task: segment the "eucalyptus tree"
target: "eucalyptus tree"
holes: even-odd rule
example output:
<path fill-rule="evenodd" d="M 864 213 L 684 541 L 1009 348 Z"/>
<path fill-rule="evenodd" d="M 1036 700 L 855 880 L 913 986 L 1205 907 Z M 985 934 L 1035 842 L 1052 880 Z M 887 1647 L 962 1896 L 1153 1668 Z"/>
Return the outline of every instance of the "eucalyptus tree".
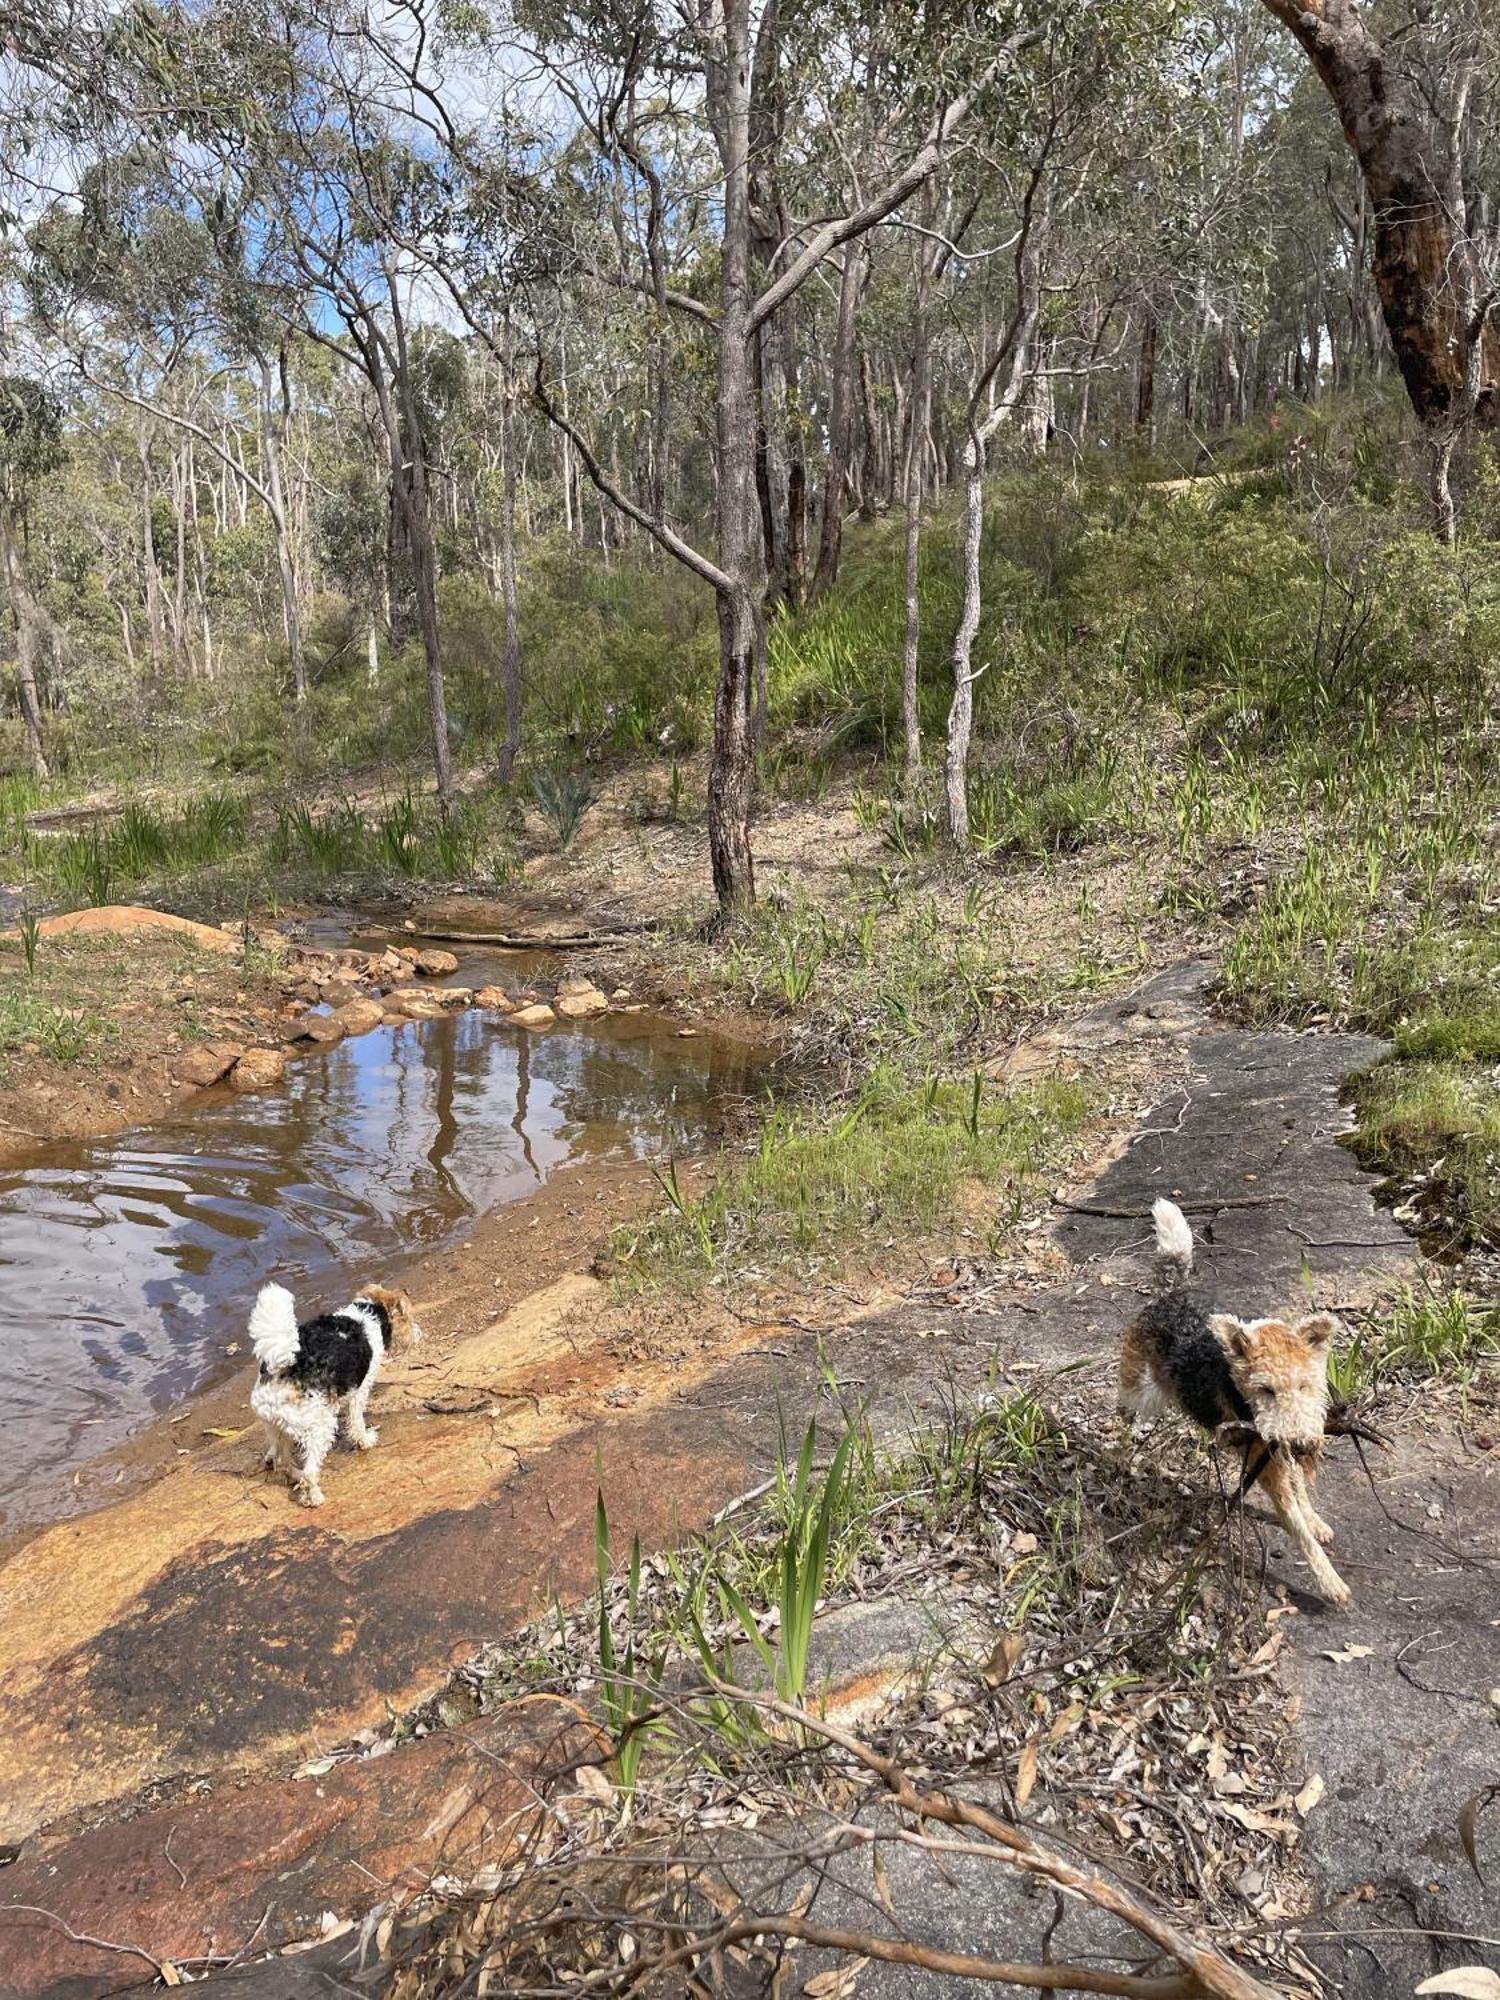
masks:
<path fill-rule="evenodd" d="M 574 103 L 586 96 L 592 115 L 569 126 L 568 143 L 609 132 L 608 105 L 629 97 L 648 104 L 658 89 L 676 119 L 697 105 L 713 152 L 712 255 L 679 272 L 665 265 L 665 203 L 646 201 L 644 244 L 624 242 L 610 281 L 648 296 L 686 323 L 713 367 L 714 530 L 707 549 L 624 489 L 608 470 L 581 423 L 561 409 L 540 367 L 534 385 L 540 406 L 572 441 L 591 480 L 608 500 L 714 591 L 719 629 L 719 666 L 708 790 L 708 829 L 714 888 L 726 918 L 754 900 L 755 888 L 750 823 L 753 788 L 753 708 L 764 644 L 766 590 L 762 423 L 756 392 L 757 346 L 831 257 L 858 258 L 862 239 L 916 196 L 952 152 L 979 107 L 1002 100 L 1025 51 L 1041 40 L 1057 9 L 1026 1 L 928 17 L 923 7 L 893 7 L 875 18 L 820 12 L 825 34 L 859 75 L 888 85 L 884 113 L 861 168 L 806 218 L 792 215 L 768 252 L 770 218 L 756 210 L 755 134 L 773 120 L 790 46 L 787 12 L 747 0 L 711 0 L 693 12 L 628 0 L 624 7 L 550 10 L 526 46 L 551 70 L 569 69 Z M 911 60 L 930 34 L 942 54 L 929 66 Z M 636 151 L 645 154 L 654 143 L 648 119 L 636 127 Z M 878 60 L 858 37 L 879 36 Z"/>
<path fill-rule="evenodd" d="M 1462 0 L 1437 8 L 1427 0 L 1402 0 L 1377 12 L 1349 0 L 1263 0 L 1301 46 L 1332 101 L 1370 202 L 1370 263 L 1390 340 L 1412 407 L 1430 442 L 1435 523 L 1444 540 L 1457 534 L 1450 471 L 1455 447 L 1470 428 L 1500 425 L 1500 209 L 1500 16 L 1490 0 Z"/>
<path fill-rule="evenodd" d="M 14 622 L 16 692 L 33 774 L 43 780 L 50 774 L 43 733 L 39 664 L 51 623 L 40 602 L 27 566 L 26 539 L 28 516 L 38 485 L 66 461 L 61 405 L 42 383 L 25 376 L 0 376 L 0 562 Z"/>

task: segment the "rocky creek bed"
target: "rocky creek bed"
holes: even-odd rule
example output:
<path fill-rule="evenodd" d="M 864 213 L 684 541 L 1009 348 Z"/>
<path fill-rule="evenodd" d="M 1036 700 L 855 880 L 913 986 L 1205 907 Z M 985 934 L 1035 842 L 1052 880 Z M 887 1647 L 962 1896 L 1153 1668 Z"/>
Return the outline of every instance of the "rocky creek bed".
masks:
<path fill-rule="evenodd" d="M 370 1908 L 414 1907 L 435 1871 L 453 1886 L 508 1852 L 541 1787 L 571 1800 L 591 1738 L 564 1676 L 527 1701 L 417 1735 L 388 1721 L 533 1615 L 540 1585 L 576 1597 L 593 1570 L 593 1480 L 602 1470 L 616 1535 L 672 1540 L 766 1476 L 782 1411 L 806 1411 L 832 1376 L 867 1395 L 873 1422 L 888 1436 L 1016 1384 L 1056 1407 L 1078 1445 L 1078 1478 L 1111 1459 L 1109 1360 L 1120 1323 L 1148 1283 L 1146 1205 L 1164 1189 L 1193 1199 L 1210 1282 L 1250 1308 L 1304 1293 L 1353 1314 L 1416 1269 L 1412 1249 L 1337 1140 L 1341 1078 L 1375 1051 L 1357 1038 L 1235 1034 L 1203 1014 L 1200 968 L 1186 968 L 1057 1032 L 1048 1059 L 1106 1069 L 1117 1049 L 1159 1051 L 1159 1091 L 1101 1174 L 1058 1190 L 1052 1268 L 991 1267 L 960 1257 L 905 1299 L 853 1314 L 831 1299 L 739 1324 L 712 1343 L 610 1308 L 599 1284 L 579 1270 L 453 1347 L 434 1374 L 392 1374 L 376 1483 L 338 1488 L 315 1520 L 275 1505 L 241 1440 L 227 1440 L 136 1499 L 42 1535 L 0 1572 L 10 1649 L 0 1786 L 22 1854 L 0 1877 L 0 1927 L 13 1934 L 0 1993 L 86 1995 L 127 1989 L 162 1962 L 198 1968 L 310 1941 L 313 1949 L 232 1975 L 258 1995 L 344 1991 L 376 1933 L 358 1922 Z M 1276 1690 L 1281 1741 L 1273 1757 L 1249 1734 L 1213 1773 L 1214 1737 L 1186 1738 L 1166 1799 L 1194 1825 L 1166 1842 L 1243 1858 L 1214 1874 L 1215 1914 L 1271 1938 L 1298 1990 L 1393 1996 L 1446 1964 L 1499 1965 L 1500 1908 L 1465 1856 L 1459 1811 L 1495 1778 L 1496 1455 L 1490 1383 L 1462 1401 L 1438 1393 L 1394 1408 L 1397 1448 L 1369 1484 L 1351 1455 L 1332 1460 L 1321 1491 L 1358 1604 L 1339 1618 L 1313 1600 L 1274 1530 L 1260 1540 L 1270 1615 L 1255 1684 Z M 981 1643 L 967 1666 L 936 1600 L 909 1619 L 845 1618 L 829 1688 L 854 1688 L 868 1727 L 931 1731 L 989 1655 Z M 961 1860 L 941 1872 L 905 1860 L 895 1878 L 900 1929 L 1001 1954 L 1035 1944 L 1034 1906 Z M 1045 1753 L 1025 1817 L 1066 1820 L 1077 1779 L 1069 1750 Z M 1224 1532 L 1198 1488 L 1203 1468 L 1157 1496 L 1187 1540 Z M 938 1992 L 921 1974 L 871 1965 L 859 1978 L 860 1997 Z M 1122 1830 L 1124 1870 L 1154 1867 L 1100 1777 Z M 824 1890 L 869 1923 L 870 1890 L 852 1878 Z M 1075 1955 L 1109 1946 L 1084 1920 L 1058 1941 Z M 895 1564 L 890 1611 L 914 1596 L 913 1572 Z M 909 1710 L 912 1673 L 948 1706 Z M 1016 1807 L 1003 1749 L 997 1797 Z M 420 1953 L 421 1925 L 396 1943 Z"/>

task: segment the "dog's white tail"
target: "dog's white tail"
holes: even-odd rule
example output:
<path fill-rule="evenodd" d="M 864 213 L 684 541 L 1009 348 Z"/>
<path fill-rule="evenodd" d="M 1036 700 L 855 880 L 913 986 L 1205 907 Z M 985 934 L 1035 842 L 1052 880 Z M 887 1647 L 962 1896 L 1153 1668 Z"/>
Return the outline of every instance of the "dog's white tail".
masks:
<path fill-rule="evenodd" d="M 1166 1287 L 1184 1284 L 1191 1274 L 1194 1262 L 1194 1243 L 1191 1228 L 1181 1209 L 1169 1199 L 1159 1198 L 1154 1202 L 1152 1210 L 1156 1241 L 1155 1270 L 1159 1282 Z"/>
<path fill-rule="evenodd" d="M 267 1372 L 275 1373 L 290 1367 L 297 1357 L 300 1344 L 295 1302 L 290 1291 L 277 1283 L 268 1283 L 260 1291 L 249 1321 L 249 1334 L 256 1359 Z"/>

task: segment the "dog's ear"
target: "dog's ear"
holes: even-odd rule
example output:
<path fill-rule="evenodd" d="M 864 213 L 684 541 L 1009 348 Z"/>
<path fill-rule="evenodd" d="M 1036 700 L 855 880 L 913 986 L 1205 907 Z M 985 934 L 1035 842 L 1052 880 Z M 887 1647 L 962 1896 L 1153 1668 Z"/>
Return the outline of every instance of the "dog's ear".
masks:
<path fill-rule="evenodd" d="M 1215 1337 L 1228 1349 L 1237 1355 L 1242 1356 L 1247 1352 L 1247 1325 L 1235 1315 L 1224 1313 L 1216 1313 L 1209 1316 L 1208 1325 Z"/>
<path fill-rule="evenodd" d="M 1298 1322 L 1295 1330 L 1299 1337 L 1310 1347 L 1316 1349 L 1326 1346 L 1338 1330 L 1339 1323 L 1333 1313 L 1321 1312 L 1306 1317 Z"/>

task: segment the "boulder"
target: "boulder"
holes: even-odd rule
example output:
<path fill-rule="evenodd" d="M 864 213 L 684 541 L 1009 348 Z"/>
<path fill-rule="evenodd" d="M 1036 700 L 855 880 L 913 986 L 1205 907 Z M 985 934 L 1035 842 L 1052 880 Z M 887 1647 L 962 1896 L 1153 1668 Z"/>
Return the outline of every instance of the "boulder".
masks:
<path fill-rule="evenodd" d="M 378 1001 L 361 997 L 350 1000 L 338 1008 L 333 1018 L 338 1022 L 346 1035 L 360 1035 L 370 1031 L 381 1024 L 385 1017 L 385 1011 Z"/>
<path fill-rule="evenodd" d="M 286 1058 L 277 1050 L 256 1048 L 248 1050 L 240 1056 L 227 1076 L 231 1087 L 240 1092 L 252 1092 L 272 1087 L 284 1080 L 286 1068 Z"/>
<path fill-rule="evenodd" d="M 344 1028 L 332 1015 L 309 1013 L 296 1018 L 284 1032 L 283 1039 L 288 1042 L 304 1042 L 319 1046 L 331 1046 L 343 1038 Z"/>
<path fill-rule="evenodd" d="M 240 927 L 237 923 L 230 933 L 164 912 L 138 906 L 105 905 L 41 918 L 38 927 L 40 937 L 84 935 L 136 935 L 148 932 L 170 932 L 209 952 L 233 956 L 240 948 Z M 19 931 L 0 932 L 0 936 L 11 941 L 19 940 Z"/>
<path fill-rule="evenodd" d="M 558 1015 L 571 1020 L 586 1019 L 596 1017 L 608 1011 L 609 1002 L 605 994 L 597 988 L 585 984 L 584 989 L 565 992 L 560 989 L 554 1005 Z"/>
<path fill-rule="evenodd" d="M 408 988 L 397 989 L 387 996 L 385 1003 L 387 1010 L 407 1019 L 434 1019 L 443 1017 L 447 1010 L 438 994 L 428 989 Z"/>
<path fill-rule="evenodd" d="M 536 1003 L 517 1009 L 508 1017 L 512 1025 L 531 1030 L 543 1029 L 554 1025 L 557 1017 L 552 1007 L 544 1003 Z"/>
<path fill-rule="evenodd" d="M 471 1006 L 473 999 L 473 989 L 466 987 L 450 986 L 433 990 L 433 996 L 452 1012 Z"/>
<path fill-rule="evenodd" d="M 474 1004 L 480 1008 L 509 1014 L 515 1011 L 515 1004 L 502 986 L 487 984 L 476 991 L 474 995 Z"/>
<path fill-rule="evenodd" d="M 242 1052 L 242 1046 L 227 1041 L 210 1041 L 189 1049 L 175 1060 L 172 1073 L 177 1082 L 200 1088 L 207 1087 L 221 1080 L 235 1064 Z"/>
<path fill-rule="evenodd" d="M 425 976 L 444 976 L 457 971 L 458 963 L 456 955 L 444 949 L 429 947 L 416 952 L 415 962 L 418 972 Z"/>
<path fill-rule="evenodd" d="M 566 997 L 595 991 L 594 981 L 585 976 L 573 974 L 560 981 L 556 989 L 559 997 Z"/>

